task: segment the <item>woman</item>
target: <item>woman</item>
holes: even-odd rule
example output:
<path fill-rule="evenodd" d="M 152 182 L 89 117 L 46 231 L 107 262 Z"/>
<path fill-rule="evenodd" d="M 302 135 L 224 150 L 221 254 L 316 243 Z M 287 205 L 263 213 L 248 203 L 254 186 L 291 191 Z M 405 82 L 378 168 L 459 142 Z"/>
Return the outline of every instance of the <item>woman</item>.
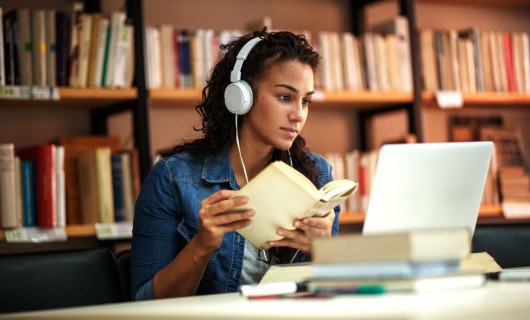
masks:
<path fill-rule="evenodd" d="M 136 204 L 132 245 L 132 295 L 135 300 L 237 291 L 238 285 L 258 282 L 270 263 L 283 263 L 307 261 L 311 251 L 311 240 L 315 237 L 323 237 L 338 233 L 338 207 L 323 217 L 314 217 L 293 221 L 296 230 L 279 229 L 282 240 L 269 242 L 272 248 L 264 255 L 235 231 L 251 223 L 252 211 L 235 212 L 230 210 L 247 202 L 245 197 L 232 197 L 238 190 L 274 160 L 283 160 L 304 174 L 319 188 L 331 180 L 331 167 L 323 158 L 306 150 L 304 139 L 299 135 L 305 123 L 314 90 L 314 77 L 320 58 L 303 36 L 297 36 L 289 32 L 268 33 L 264 31 L 244 36 L 225 46 L 208 82 L 202 93 L 202 103 L 196 108 L 202 117 L 202 130 L 204 137 L 175 147 L 171 154 L 164 157 L 153 168 L 144 183 Z M 240 78 L 247 82 L 252 95 L 248 113 L 237 117 L 227 109 L 232 103 L 229 92 L 225 98 L 225 88 Z M 236 56 L 245 51 L 245 56 L 236 64 Z M 241 77 L 236 71 L 241 66 Z"/>

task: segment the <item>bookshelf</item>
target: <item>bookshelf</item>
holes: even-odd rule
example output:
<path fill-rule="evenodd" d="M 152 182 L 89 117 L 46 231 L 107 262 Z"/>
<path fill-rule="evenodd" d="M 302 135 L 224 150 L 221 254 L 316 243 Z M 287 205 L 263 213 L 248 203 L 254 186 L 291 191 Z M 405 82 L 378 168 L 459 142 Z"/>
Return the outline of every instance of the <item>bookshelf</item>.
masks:
<path fill-rule="evenodd" d="M 130 112 L 132 116 L 129 124 L 134 135 L 133 141 L 139 152 L 141 176 L 145 177 L 150 169 L 153 139 L 151 125 L 156 122 L 151 119 L 152 113 L 156 113 L 157 109 L 194 111 L 195 104 L 200 100 L 201 91 L 194 89 L 148 89 L 145 72 L 146 58 L 144 54 L 144 29 L 147 24 L 166 23 L 174 23 L 184 15 L 207 17 L 219 14 L 204 5 L 208 2 L 203 1 L 195 8 L 190 8 L 177 12 L 153 14 L 157 7 L 171 0 L 154 0 L 148 7 L 146 1 L 136 0 L 124 0 L 128 17 L 134 26 L 134 54 L 135 78 L 133 87 L 128 89 L 84 89 L 60 87 L 59 92 L 62 100 L 50 102 L 21 100 L 23 101 L 0 99 L 1 108 L 10 108 L 51 106 L 51 112 L 59 112 L 63 108 L 85 108 L 89 110 L 90 132 L 95 134 L 108 133 L 107 121 L 109 117 L 119 113 Z M 421 90 L 420 58 L 418 53 L 419 43 L 414 31 L 418 24 L 416 20 L 425 19 L 416 9 L 416 4 L 446 4 L 457 7 L 461 4 L 472 6 L 490 5 L 503 8 L 510 7 L 529 9 L 529 2 L 524 0 L 471 0 L 453 1 L 429 0 L 400 0 L 395 2 L 398 8 L 397 12 L 409 17 L 409 29 L 411 36 L 413 83 L 413 93 L 345 92 L 321 92 L 316 96 L 312 107 L 319 111 L 328 110 L 358 114 L 358 122 L 352 125 L 351 131 L 358 137 L 358 148 L 367 149 L 365 121 L 389 111 L 404 110 L 408 117 L 408 126 L 409 132 L 416 134 L 418 141 L 429 141 L 424 137 L 425 125 L 421 119 L 426 110 L 438 108 L 433 94 Z M 311 26 L 313 32 L 319 29 L 348 29 L 360 35 L 366 27 L 366 16 L 365 11 L 368 6 L 382 1 L 327 1 L 337 8 L 326 10 L 326 14 L 335 14 L 337 19 L 328 19 L 318 24 L 314 23 L 315 16 L 311 9 L 313 2 L 308 1 L 307 15 L 298 18 L 291 25 L 300 29 Z M 480 93 L 464 95 L 464 108 L 480 109 L 485 107 L 500 106 L 511 108 L 524 109 L 530 106 L 530 96 L 521 94 Z M 499 207 L 483 207 L 481 211 L 479 223 L 504 223 Z M 72 237 L 95 236 L 94 226 L 76 226 L 66 226 L 66 233 Z M 217 17 L 210 27 L 221 29 L 234 27 L 235 19 L 229 14 L 225 17 Z M 85 6 L 91 10 L 107 9 L 113 6 L 112 1 L 85 1 Z M 341 216 L 341 224 L 362 224 L 363 216 L 359 214 Z M 203 27 L 207 20 L 188 18 L 195 21 L 188 23 L 182 27 L 196 28 Z M 302 10 L 299 2 L 286 1 L 286 8 Z M 337 25 L 334 20 L 347 20 L 348 27 Z M 4 234 L 0 231 L 0 241 L 4 241 Z M 249 16 L 256 16 L 257 12 L 250 12 Z"/>

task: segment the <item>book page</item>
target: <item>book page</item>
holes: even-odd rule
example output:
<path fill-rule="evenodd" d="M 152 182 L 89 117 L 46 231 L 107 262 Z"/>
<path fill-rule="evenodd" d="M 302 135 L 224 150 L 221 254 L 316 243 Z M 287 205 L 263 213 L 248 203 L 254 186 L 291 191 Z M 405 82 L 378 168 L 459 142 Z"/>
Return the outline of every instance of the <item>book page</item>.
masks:
<path fill-rule="evenodd" d="M 501 271 L 502 269 L 493 258 L 486 252 L 481 252 L 479 253 L 472 253 L 465 259 L 461 260 L 460 264 L 462 271 L 477 271 L 486 273 L 497 272 Z"/>

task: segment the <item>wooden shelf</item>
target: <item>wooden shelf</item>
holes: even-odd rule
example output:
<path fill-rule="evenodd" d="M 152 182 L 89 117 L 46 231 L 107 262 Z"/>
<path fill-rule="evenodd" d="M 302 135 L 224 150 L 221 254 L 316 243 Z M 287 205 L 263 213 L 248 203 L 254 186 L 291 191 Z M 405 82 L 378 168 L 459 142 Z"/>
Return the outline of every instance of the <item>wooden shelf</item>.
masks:
<path fill-rule="evenodd" d="M 513 223 L 521 221 L 526 222 L 530 222 L 530 219 L 518 220 L 508 220 L 503 217 L 502 213 L 502 209 L 500 205 L 487 205 L 480 208 L 478 223 L 480 224 L 484 222 L 487 223 L 494 223 L 494 221 L 498 223 L 508 223 L 516 221 Z M 364 223 L 365 213 L 360 212 L 351 213 L 347 212 L 340 214 L 339 219 L 340 224 L 345 225 L 360 225 Z"/>
<path fill-rule="evenodd" d="M 369 92 L 325 92 L 317 91 L 314 96 L 312 107 L 318 108 L 323 107 L 337 106 L 355 109 L 364 109 L 376 107 L 381 107 L 409 103 L 413 102 L 413 97 L 411 93 L 391 93 Z M 183 107 L 191 107 L 200 102 L 201 96 L 201 90 L 197 89 L 155 89 L 149 91 L 149 97 L 154 106 Z"/>
<path fill-rule="evenodd" d="M 530 2 L 527 0 L 418 0 L 418 2 L 423 3 L 429 3 L 449 5 L 457 5 L 480 6 L 486 6 L 484 5 L 493 6 L 499 6 L 504 8 L 515 7 L 521 7 L 526 8 L 530 7 Z"/>
<path fill-rule="evenodd" d="M 2 106 L 9 107 L 18 107 L 39 106 L 76 107 L 91 108 L 104 107 L 127 101 L 131 101 L 137 98 L 137 92 L 136 88 L 117 89 L 103 88 L 81 88 L 59 87 L 58 89 L 60 100 L 38 100 L 16 99 L 0 99 Z"/>
<path fill-rule="evenodd" d="M 492 106 L 515 107 L 530 107 L 530 94 L 510 93 L 495 93 L 489 92 L 487 93 L 463 94 L 464 107 L 483 107 Z M 429 107 L 434 107 L 438 108 L 434 93 L 430 92 L 423 92 L 422 97 L 424 106 Z"/>

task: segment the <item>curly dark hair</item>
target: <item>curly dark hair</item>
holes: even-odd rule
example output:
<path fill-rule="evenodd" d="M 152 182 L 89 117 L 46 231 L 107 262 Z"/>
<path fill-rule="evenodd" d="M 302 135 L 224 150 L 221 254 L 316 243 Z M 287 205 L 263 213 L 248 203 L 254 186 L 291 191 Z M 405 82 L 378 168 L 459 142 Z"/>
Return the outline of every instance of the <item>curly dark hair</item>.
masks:
<path fill-rule="evenodd" d="M 224 104 L 224 90 L 230 83 L 230 73 L 235 63 L 237 54 L 248 41 L 256 37 L 264 38 L 252 50 L 242 67 L 242 78 L 252 87 L 255 99 L 258 94 L 258 82 L 265 77 L 268 67 L 273 63 L 295 60 L 310 66 L 315 73 L 319 68 L 320 56 L 310 45 L 304 35 L 296 35 L 288 31 L 276 32 L 268 32 L 264 30 L 250 33 L 222 46 L 218 62 L 212 71 L 211 76 L 202 92 L 202 102 L 195 108 L 202 118 L 202 126 L 194 129 L 203 132 L 203 137 L 176 146 L 169 152 L 164 153 L 163 156 L 184 151 L 195 153 L 206 153 L 219 150 L 235 143 L 235 130 L 234 115 L 228 111 Z M 294 167 L 306 176 L 316 185 L 317 176 L 313 162 L 305 151 L 306 142 L 300 134 L 294 141 L 290 151 Z M 274 149 L 271 161 L 282 160 L 288 163 L 289 159 L 286 151 Z M 238 127 L 244 121 L 244 117 L 238 117 Z"/>

